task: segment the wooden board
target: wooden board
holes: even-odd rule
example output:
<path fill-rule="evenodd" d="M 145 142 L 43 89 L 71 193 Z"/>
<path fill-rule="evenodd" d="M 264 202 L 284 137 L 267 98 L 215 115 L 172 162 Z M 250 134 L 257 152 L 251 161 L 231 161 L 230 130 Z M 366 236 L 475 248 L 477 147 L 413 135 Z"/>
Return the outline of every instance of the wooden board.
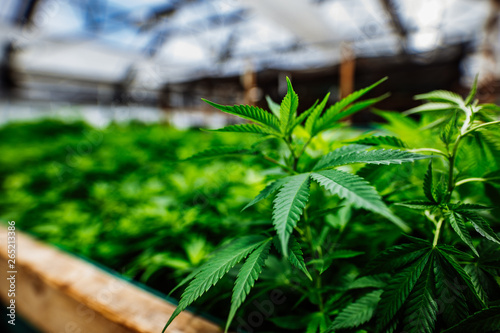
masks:
<path fill-rule="evenodd" d="M 60 250 L 37 241 L 31 237 L 16 230 L 16 265 L 15 296 L 16 314 L 21 316 L 42 332 L 59 333 L 128 333 L 132 332 L 151 333 L 160 333 L 164 325 L 174 310 L 175 306 L 150 293 L 107 273 L 95 266 Z M 185 311 L 176 318 L 167 331 L 171 333 L 221 333 L 219 326 Z M 9 287 L 7 261 L 7 229 L 0 225 L 0 266 L 2 270 L 0 281 L 0 300 L 6 305 L 10 300 L 8 293 Z"/>

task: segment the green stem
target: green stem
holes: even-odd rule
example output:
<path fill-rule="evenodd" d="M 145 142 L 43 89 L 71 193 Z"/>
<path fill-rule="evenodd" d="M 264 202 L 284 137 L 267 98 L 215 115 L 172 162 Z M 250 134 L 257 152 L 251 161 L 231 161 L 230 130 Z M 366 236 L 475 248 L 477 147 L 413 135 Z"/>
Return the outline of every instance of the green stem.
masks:
<path fill-rule="evenodd" d="M 305 232 L 300 228 L 297 226 L 295 226 L 294 229 L 295 230 L 299 233 L 301 237 L 304 237 Z"/>
<path fill-rule="evenodd" d="M 439 237 L 442 225 L 443 224 L 444 218 L 441 218 L 437 223 L 435 234 L 434 233 L 433 247 L 437 247 L 436 246 L 438 242 Z"/>
<path fill-rule="evenodd" d="M 304 153 L 307 147 L 311 141 L 313 137 L 311 136 L 303 146 L 300 152 L 297 156 L 297 160 L 301 158 L 301 157 Z"/>
<path fill-rule="evenodd" d="M 297 158 L 294 150 L 291 144 L 291 138 L 289 137 L 285 138 L 284 140 L 288 147 L 290 151 L 293 158 L 295 159 Z"/>
<path fill-rule="evenodd" d="M 317 251 L 315 249 L 314 243 L 311 230 L 311 227 L 309 223 L 306 209 L 304 209 L 304 224 L 306 225 L 305 232 L 306 239 L 310 249 L 312 255 L 316 254 L 318 257 L 318 259 L 321 259 L 321 254 Z M 315 270 L 314 278 L 315 282 L 315 292 L 317 296 L 320 312 L 324 312 L 324 303 L 322 293 L 321 294 L 322 282 L 320 272 Z"/>
<path fill-rule="evenodd" d="M 296 169 L 298 164 L 299 160 L 305 152 L 306 149 L 312 140 L 313 138 L 313 136 L 310 136 L 309 138 L 303 146 L 301 150 L 297 156 L 294 162 L 294 169 Z"/>
<path fill-rule="evenodd" d="M 434 224 L 437 228 L 437 221 L 435 219 L 434 215 L 431 214 L 429 210 L 426 210 L 425 213 L 424 213 L 429 220 L 434 223 Z"/>
<path fill-rule="evenodd" d="M 285 170 L 293 174 L 294 174 L 298 173 L 293 169 L 285 165 L 280 163 L 274 159 L 268 156 L 264 155 L 260 155 L 262 158 L 270 162 L 279 166 Z"/>
<path fill-rule="evenodd" d="M 312 256 L 317 256 L 320 260 L 322 256 L 320 252 L 315 249 L 311 228 L 308 218 L 307 207 L 304 207 L 304 226 L 305 224 L 304 235 L 306 240 L 309 246 L 310 250 Z M 295 174 L 297 173 L 297 168 L 299 159 L 304 153 L 307 146 L 311 142 L 312 137 L 305 143 L 300 152 L 299 155 L 296 155 L 291 143 L 291 136 L 284 139 L 290 151 L 293 158 L 292 169 Z M 324 302 L 323 297 L 321 292 L 322 284 L 321 276 L 319 271 L 315 270 L 314 269 L 315 273 L 313 279 L 315 283 L 315 288 L 314 292 L 316 293 L 320 312 L 324 312 Z"/>
<path fill-rule="evenodd" d="M 316 284 L 316 290 L 318 298 L 319 304 L 319 308 L 321 313 L 324 313 L 324 303 L 321 291 L 322 286 L 322 282 L 321 277 L 319 273 L 317 273 Z"/>
<path fill-rule="evenodd" d="M 453 190 L 456 186 L 454 177 L 453 173 L 454 173 L 455 162 L 458 149 L 460 141 L 464 137 L 459 134 L 454 144 L 452 152 L 446 156 L 449 162 L 448 175 L 448 185 L 447 190 L 448 192 L 445 201 L 447 203 L 449 203 L 451 199 Z M 433 248 L 437 245 L 439 238 L 443 222 L 444 222 L 444 218 L 442 216 L 436 223 L 436 229 L 434 235 L 433 244 Z M 436 220 L 430 219 L 434 222 Z"/>
<path fill-rule="evenodd" d="M 437 149 L 431 148 L 422 148 L 418 149 L 411 149 L 407 151 L 415 153 L 420 152 L 433 152 L 441 155 L 447 157 L 447 154 Z"/>
<path fill-rule="evenodd" d="M 455 187 L 457 187 L 463 184 L 471 182 L 483 182 L 488 181 L 488 179 L 482 178 L 469 178 L 461 180 L 457 182 L 456 181 Z"/>
<path fill-rule="evenodd" d="M 452 152 L 448 157 L 449 161 L 448 180 L 448 194 L 446 202 L 448 202 L 451 198 L 452 193 L 456 185 L 455 186 L 454 178 L 453 174 L 458 147 L 460 142 L 463 137 L 462 135 L 458 135 L 458 136 L 455 142 Z"/>
<path fill-rule="evenodd" d="M 292 158 L 293 156 L 293 161 L 292 166 L 293 170 L 296 170 L 297 168 L 298 163 L 298 159 L 297 155 L 296 155 L 291 143 L 291 137 L 289 136 L 290 137 L 286 137 L 284 140 L 287 145 L 288 149 L 289 148 Z"/>
<path fill-rule="evenodd" d="M 482 124 L 468 130 L 464 132 L 461 136 L 464 136 L 478 129 L 483 127 L 492 125 L 496 124 L 500 124 L 500 119 L 499 121 L 495 121 Z"/>
<path fill-rule="evenodd" d="M 452 152 L 447 156 L 449 161 L 448 176 L 448 191 L 445 202 L 448 203 L 451 201 L 452 193 L 455 188 L 460 182 L 455 183 L 454 172 L 456 158 L 459 145 L 462 139 L 469 131 L 464 131 L 464 133 L 457 136 L 457 138 L 454 144 Z M 442 216 L 436 224 L 436 230 L 434 235 L 433 246 L 434 247 L 437 245 L 442 226 L 444 219 Z"/>

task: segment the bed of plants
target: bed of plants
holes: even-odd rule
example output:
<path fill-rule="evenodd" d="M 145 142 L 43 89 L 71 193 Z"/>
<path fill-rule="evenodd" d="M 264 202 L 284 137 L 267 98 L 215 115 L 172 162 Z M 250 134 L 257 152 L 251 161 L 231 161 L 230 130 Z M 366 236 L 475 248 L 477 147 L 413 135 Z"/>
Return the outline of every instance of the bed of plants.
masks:
<path fill-rule="evenodd" d="M 14 220 L 20 228 L 46 241 L 98 262 L 161 291 L 168 292 L 195 267 L 222 241 L 254 228 L 262 219 L 254 214 L 241 217 L 236 209 L 252 198 L 256 187 L 262 186 L 265 177 L 261 174 L 268 162 L 252 158 L 245 161 L 230 159 L 218 162 L 193 161 L 180 164 L 176 162 L 188 156 L 198 149 L 214 145 L 247 143 L 239 137 L 192 131 L 180 131 L 165 125 L 147 125 L 136 123 L 125 125 L 114 124 L 104 129 L 93 128 L 81 122 L 66 123 L 54 119 L 30 123 L 13 123 L 0 128 L 0 207 L 1 221 Z"/>
<path fill-rule="evenodd" d="M 465 98 L 443 90 L 415 97 L 424 104 L 405 113 L 374 110 L 383 120 L 369 131 L 355 130 L 342 121 L 348 116 L 371 107 L 386 96 L 362 99 L 384 79 L 330 106 L 328 95 L 300 113 L 298 97 L 289 81 L 287 94 L 279 105 L 269 99 L 269 111 L 249 106 L 223 106 L 207 101 L 212 106 L 252 122 L 214 131 L 180 131 L 165 125 L 127 124 L 97 129 L 80 122 L 45 121 L 9 124 L 0 129 L 0 220 L 16 220 L 16 225 L 40 238 L 105 265 L 179 299 L 178 312 L 192 305 L 221 318 L 227 318 L 226 328 L 243 332 L 464 332 L 490 332 L 500 328 L 500 240 L 498 236 L 500 209 L 500 142 L 499 107 L 479 104 L 474 100 L 475 88 Z"/>

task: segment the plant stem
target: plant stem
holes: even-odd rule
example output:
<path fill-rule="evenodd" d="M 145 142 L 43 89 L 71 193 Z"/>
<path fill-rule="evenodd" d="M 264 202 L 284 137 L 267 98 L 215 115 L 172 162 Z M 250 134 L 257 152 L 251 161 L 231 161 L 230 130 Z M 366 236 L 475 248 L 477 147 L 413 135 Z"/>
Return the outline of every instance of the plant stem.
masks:
<path fill-rule="evenodd" d="M 293 170 L 295 170 L 297 169 L 298 161 L 299 157 L 298 159 L 297 155 L 296 155 L 291 143 L 291 137 L 289 136 L 290 137 L 286 137 L 284 140 L 288 147 L 290 151 L 292 158 L 293 156 L 293 161 L 292 166 Z"/>
<path fill-rule="evenodd" d="M 448 202 L 451 198 L 452 193 L 455 187 L 454 178 L 453 174 L 458 147 L 460 142 L 463 137 L 462 135 L 458 135 L 458 136 L 455 142 L 452 152 L 448 157 L 449 162 L 448 179 L 448 194 L 446 202 Z"/>
<path fill-rule="evenodd" d="M 316 255 L 318 259 L 322 258 L 320 251 L 316 251 L 307 212 L 307 206 L 304 209 L 304 226 L 305 224 L 304 235 L 310 250 L 313 259 Z M 296 174 L 297 172 L 298 161 L 305 151 L 306 148 L 311 141 L 312 137 L 305 143 L 298 155 L 296 155 L 291 143 L 291 136 L 284 139 L 290 151 L 293 158 L 292 168 L 292 172 Z M 314 291 L 316 294 L 318 300 L 318 304 L 320 312 L 324 313 L 324 304 L 323 297 L 321 292 L 322 284 L 321 275 L 319 271 L 315 269 L 314 272 L 315 273 L 313 279 L 315 283 Z"/>
<path fill-rule="evenodd" d="M 264 155 L 260 155 L 261 157 L 270 162 L 279 166 L 287 171 L 288 171 L 293 174 L 296 174 L 296 171 L 293 169 L 287 166 L 280 163 L 274 159 L 268 156 Z"/>
<path fill-rule="evenodd" d="M 314 272 L 315 273 L 313 278 L 315 281 L 315 292 L 317 296 L 319 309 L 320 309 L 320 312 L 324 312 L 324 303 L 321 291 L 322 285 L 322 279 L 320 273 L 320 272 L 315 269 Z M 310 226 L 307 223 L 306 231 L 306 235 L 309 245 L 312 254 L 318 253 L 318 252 L 314 250 L 314 245 Z M 321 256 L 318 255 L 318 258 L 321 259 Z"/>
<path fill-rule="evenodd" d="M 454 172 L 455 162 L 459 144 L 463 136 L 459 134 L 454 144 L 452 152 L 447 155 L 446 156 L 449 162 L 448 175 L 448 183 L 447 190 L 448 192 L 445 200 L 446 204 L 450 202 L 453 190 L 456 186 L 454 177 L 453 172 Z M 433 248 L 437 245 L 439 238 L 443 222 L 444 222 L 444 218 L 442 217 L 436 222 L 436 229 L 434 235 L 433 244 Z"/>
<path fill-rule="evenodd" d="M 492 125 L 496 124 L 500 124 L 500 119 L 499 121 L 495 121 L 482 124 L 468 130 L 463 133 L 462 136 L 464 136 L 478 129 L 483 127 Z"/>
<path fill-rule="evenodd" d="M 457 187 L 463 184 L 470 182 L 483 182 L 488 181 L 488 179 L 482 178 L 469 178 L 461 180 L 457 182 L 456 181 L 455 187 Z"/>
<path fill-rule="evenodd" d="M 467 180 L 460 182 L 455 183 L 454 172 L 456 158 L 459 145 L 463 137 L 467 134 L 471 132 L 471 130 L 466 130 L 463 134 L 459 134 L 454 144 L 452 152 L 447 156 L 449 162 L 448 175 L 448 185 L 447 189 L 448 191 L 445 202 L 449 203 L 451 199 L 453 190 L 455 189 L 455 187 L 464 183 L 473 180 Z M 433 243 L 433 248 L 437 245 L 442 226 L 444 219 L 442 216 L 437 223 Z"/>
<path fill-rule="evenodd" d="M 306 226 L 305 230 L 305 234 L 306 238 L 308 244 L 312 255 L 317 255 L 318 259 L 321 259 L 321 254 L 317 251 L 315 249 L 314 243 L 312 235 L 310 223 L 309 223 L 306 209 L 304 209 L 304 220 Z M 324 312 L 324 303 L 321 291 L 322 283 L 320 272 L 315 269 L 315 273 L 313 278 L 315 283 L 315 292 L 317 296 L 318 300 L 318 304 L 320 312 Z"/>
<path fill-rule="evenodd" d="M 441 155 L 447 157 L 446 153 L 443 152 L 437 149 L 431 148 L 422 148 L 418 149 L 411 149 L 407 151 L 415 153 L 420 152 L 433 152 Z"/>
<path fill-rule="evenodd" d="M 317 273 L 316 284 L 316 290 L 318 298 L 320 312 L 324 313 L 324 303 L 321 291 L 322 286 L 322 282 L 321 277 L 319 273 Z"/>
<path fill-rule="evenodd" d="M 298 162 L 298 158 L 299 160 L 300 158 L 304 153 L 307 147 L 311 141 L 313 137 L 311 136 L 310 136 L 306 143 L 303 146 L 300 152 L 297 156 L 297 160 Z"/>
<path fill-rule="evenodd" d="M 439 237 L 441 229 L 444 219 L 445 218 L 440 218 L 440 219 L 437 223 L 435 234 L 434 233 L 433 247 L 437 247 L 436 246 L 438 242 Z"/>
<path fill-rule="evenodd" d="M 295 161 L 297 158 L 295 152 L 291 144 L 291 137 L 288 137 L 284 139 L 284 140 L 288 147 L 290 151 L 292 156 L 294 159 Z"/>

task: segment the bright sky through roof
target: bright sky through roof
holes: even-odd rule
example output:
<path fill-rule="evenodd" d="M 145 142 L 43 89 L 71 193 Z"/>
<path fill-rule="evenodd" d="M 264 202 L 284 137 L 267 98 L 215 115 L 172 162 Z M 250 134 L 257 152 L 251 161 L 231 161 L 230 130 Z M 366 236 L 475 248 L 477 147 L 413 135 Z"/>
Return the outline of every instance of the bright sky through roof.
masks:
<path fill-rule="evenodd" d="M 441 40 L 440 26 L 444 19 L 443 17 L 447 0 L 438 1 L 434 0 L 421 0 L 417 1 L 414 1 L 410 7 L 410 10 L 414 13 L 413 18 L 418 29 L 409 37 L 409 45 L 410 49 L 416 52 L 424 52 L 429 51 L 435 48 L 440 44 Z"/>
<path fill-rule="evenodd" d="M 286 0 L 286 9 L 271 7 L 266 0 L 212 0 L 200 1 L 136 0 L 108 0 L 90 11 L 81 1 L 59 0 L 45 0 L 40 2 L 35 17 L 35 34 L 22 39 L 23 68 L 49 74 L 56 70 L 67 69 L 69 76 L 87 76 L 96 73 L 109 74 L 101 69 L 123 65 L 122 72 L 118 68 L 108 80 L 120 80 L 130 67 L 141 68 L 141 63 L 152 61 L 170 72 L 175 69 L 175 74 L 159 78 L 154 82 L 160 85 L 173 78 L 181 80 L 216 72 L 221 75 L 238 75 L 244 62 L 250 60 L 256 65 L 256 70 L 278 66 L 283 69 L 329 66 L 339 61 L 339 44 L 348 40 L 359 57 L 395 55 L 398 51 L 398 39 L 380 0 L 332 0 L 326 1 Z M 428 51 L 440 46 L 475 40 L 480 35 L 489 6 L 487 0 L 393 0 L 396 10 L 409 34 L 408 39 L 409 50 L 416 53 Z M 91 47 L 96 58 L 102 56 L 100 61 L 91 63 L 83 56 L 87 51 Z M 66 62 L 62 65 L 52 59 L 59 59 Z M 260 11 L 252 8 L 259 2 Z M 10 4 L 12 0 L 0 0 Z M 302 8 L 298 16 L 296 8 Z M 0 11 L 4 18 L 7 14 Z"/>
<path fill-rule="evenodd" d="M 443 19 L 443 13 L 445 6 L 446 0 L 420 0 L 415 2 L 414 15 L 415 20 L 419 29 L 423 29 L 431 27 L 437 27 Z"/>
<path fill-rule="evenodd" d="M 173 61 L 181 63 L 190 62 L 199 62 L 205 60 L 207 56 L 204 48 L 203 48 L 191 39 L 192 40 L 175 39 L 167 44 L 164 49 L 162 53 L 167 57 Z"/>

